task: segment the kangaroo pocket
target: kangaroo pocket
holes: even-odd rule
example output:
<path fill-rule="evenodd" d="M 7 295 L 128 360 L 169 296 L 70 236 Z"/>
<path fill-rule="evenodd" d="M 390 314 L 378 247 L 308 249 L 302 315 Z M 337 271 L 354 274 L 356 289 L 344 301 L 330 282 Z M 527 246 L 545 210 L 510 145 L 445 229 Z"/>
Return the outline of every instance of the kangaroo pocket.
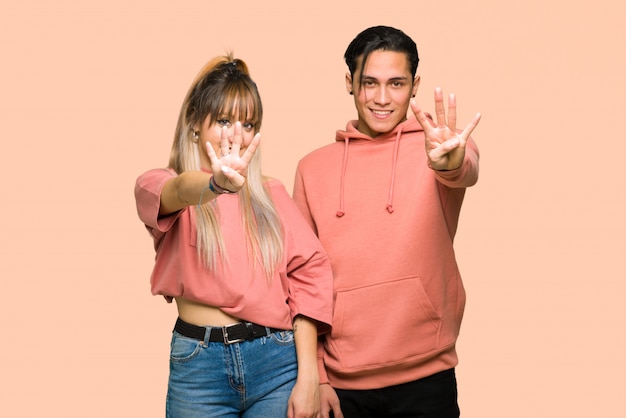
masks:
<path fill-rule="evenodd" d="M 408 277 L 389 282 L 341 291 L 337 292 L 332 332 L 328 348 L 328 362 L 331 367 L 337 366 L 342 369 L 374 369 L 381 366 L 402 362 L 408 359 L 422 356 L 438 348 L 441 320 L 425 291 L 421 281 L 418 277 Z M 336 360 L 339 364 L 333 365 Z"/>

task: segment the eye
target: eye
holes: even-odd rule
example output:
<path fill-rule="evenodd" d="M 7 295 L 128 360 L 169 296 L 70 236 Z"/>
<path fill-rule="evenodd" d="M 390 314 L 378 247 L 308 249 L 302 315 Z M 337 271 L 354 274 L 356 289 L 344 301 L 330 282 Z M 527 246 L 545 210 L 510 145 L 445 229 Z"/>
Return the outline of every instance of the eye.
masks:
<path fill-rule="evenodd" d="M 404 83 L 400 81 L 394 81 L 393 83 L 392 81 L 392 86 L 395 87 L 403 87 Z"/>
<path fill-rule="evenodd" d="M 247 131 L 251 131 L 254 130 L 255 126 L 256 126 L 254 122 L 245 122 L 242 124 L 242 128 Z"/>
<path fill-rule="evenodd" d="M 216 123 L 221 126 L 231 127 L 231 123 L 230 120 L 223 118 L 221 119 L 216 120 Z"/>

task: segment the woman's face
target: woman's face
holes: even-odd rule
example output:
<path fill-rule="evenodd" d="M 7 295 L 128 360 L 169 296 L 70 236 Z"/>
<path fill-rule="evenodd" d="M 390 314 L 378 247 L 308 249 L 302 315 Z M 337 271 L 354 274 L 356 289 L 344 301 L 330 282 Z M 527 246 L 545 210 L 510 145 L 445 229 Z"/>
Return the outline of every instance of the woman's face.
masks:
<path fill-rule="evenodd" d="M 193 127 L 199 134 L 198 144 L 200 149 L 201 168 L 210 169 L 211 165 L 205 144 L 209 143 L 213 148 L 218 158 L 222 157 L 222 153 L 220 145 L 222 140 L 222 131 L 226 128 L 230 140 L 232 141 L 235 124 L 238 120 L 241 124 L 242 141 L 240 149 L 240 157 L 251 142 L 256 132 L 256 121 L 240 119 L 238 115 L 219 115 L 212 124 L 210 114 L 206 117 L 201 126 Z"/>

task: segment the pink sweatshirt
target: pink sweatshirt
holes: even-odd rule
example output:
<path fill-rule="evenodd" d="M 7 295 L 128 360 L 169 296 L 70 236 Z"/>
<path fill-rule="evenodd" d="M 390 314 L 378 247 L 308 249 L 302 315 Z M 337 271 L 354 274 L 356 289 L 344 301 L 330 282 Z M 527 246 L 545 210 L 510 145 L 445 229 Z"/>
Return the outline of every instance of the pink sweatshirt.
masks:
<path fill-rule="evenodd" d="M 298 164 L 293 196 L 296 203 L 315 230 L 330 258 L 334 277 L 334 305 L 333 328 L 319 353 L 328 376 L 320 375 L 322 382 L 327 381 L 334 387 L 348 389 L 372 389 L 409 382 L 457 366 L 455 346 L 465 305 L 465 295 L 453 248 L 453 240 L 466 187 L 474 185 L 478 177 L 478 150 L 473 140 L 468 140 L 464 164 L 458 170 L 439 172 L 428 168 L 422 129 L 416 118 L 412 117 L 387 134 L 372 139 L 356 130 L 356 121 L 349 122 L 345 131 L 337 131 L 336 141 L 305 156 Z"/>
<path fill-rule="evenodd" d="M 221 195 L 216 199 L 221 227 L 229 260 L 227 265 L 219 264 L 214 271 L 208 271 L 201 262 L 196 251 L 196 232 L 195 207 L 190 207 L 166 217 L 159 218 L 160 195 L 165 182 L 177 174 L 171 169 L 154 169 L 137 178 L 135 192 L 138 214 L 153 238 L 156 252 L 155 266 L 151 278 L 152 294 L 165 296 L 169 303 L 173 297 L 181 296 L 190 300 L 217 307 L 235 317 L 265 326 L 282 329 L 292 329 L 292 320 L 298 313 L 321 322 L 320 332 L 327 332 L 331 321 L 332 299 L 332 275 L 328 258 L 322 247 L 281 183 L 275 179 L 266 183 L 283 224 L 285 240 L 285 256 L 274 277 L 269 283 L 259 265 L 255 269 L 249 262 L 245 237 L 239 207 L 239 195 Z"/>

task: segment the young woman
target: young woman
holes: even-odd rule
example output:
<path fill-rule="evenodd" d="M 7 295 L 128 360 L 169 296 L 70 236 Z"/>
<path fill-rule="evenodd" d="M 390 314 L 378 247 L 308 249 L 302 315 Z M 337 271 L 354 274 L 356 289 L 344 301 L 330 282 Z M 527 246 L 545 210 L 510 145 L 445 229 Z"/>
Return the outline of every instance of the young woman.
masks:
<path fill-rule="evenodd" d="M 329 261 L 318 240 L 280 182 L 262 175 L 259 149 L 262 103 L 257 89 L 244 62 L 229 55 L 215 58 L 205 65 L 190 87 L 180 111 L 168 167 L 148 171 L 137 179 L 135 192 L 138 214 L 154 240 L 156 260 L 151 279 L 152 293 L 164 296 L 168 302 L 176 301 L 178 315 L 171 343 L 170 370 L 166 407 L 167 417 L 316 417 L 319 413 L 319 378 L 316 352 L 318 334 L 330 331 L 332 299 L 332 276 Z"/>

